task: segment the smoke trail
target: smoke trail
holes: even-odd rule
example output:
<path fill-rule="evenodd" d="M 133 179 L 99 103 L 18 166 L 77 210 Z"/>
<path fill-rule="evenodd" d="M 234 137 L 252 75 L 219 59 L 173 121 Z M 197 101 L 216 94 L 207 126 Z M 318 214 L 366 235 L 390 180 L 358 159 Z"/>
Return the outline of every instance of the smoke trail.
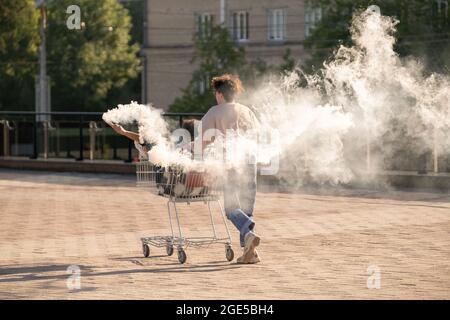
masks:
<path fill-rule="evenodd" d="M 167 122 L 162 117 L 162 110 L 155 109 L 151 106 L 141 105 L 133 101 L 130 104 L 126 105 L 119 104 L 118 107 L 108 111 L 102 115 L 104 122 L 124 125 L 137 123 L 141 143 L 166 144 L 169 136 L 169 131 Z"/>
<path fill-rule="evenodd" d="M 160 110 L 148 105 L 142 105 L 132 101 L 131 104 L 121 105 L 104 113 L 102 117 L 105 122 L 109 123 L 125 125 L 130 124 L 137 124 L 140 143 L 149 143 L 153 145 L 148 154 L 148 160 L 152 163 L 157 165 L 168 166 L 172 165 L 184 167 L 189 170 L 202 170 L 207 169 L 218 172 L 224 165 L 206 150 L 200 160 L 194 159 L 190 150 L 178 148 L 174 145 L 174 140 L 169 131 L 167 122 L 163 119 L 162 110 Z"/>
<path fill-rule="evenodd" d="M 259 149 L 259 162 L 281 156 L 279 175 L 291 184 L 302 184 L 306 181 L 336 184 L 349 182 L 361 172 L 382 170 L 387 159 L 393 162 L 410 158 L 431 148 L 436 152 L 442 152 L 450 147 L 449 131 L 450 127 L 450 80 L 448 75 L 431 74 L 427 75 L 422 65 L 415 59 L 401 59 L 394 51 L 396 25 L 400 22 L 391 17 L 383 16 L 376 12 L 368 11 L 354 15 L 350 31 L 354 44 L 350 47 L 340 46 L 317 75 L 306 75 L 300 69 L 281 77 L 272 77 L 265 81 L 256 89 L 247 91 L 242 102 L 253 107 L 261 124 L 261 136 L 269 136 L 276 131 L 280 138 L 277 143 Z M 133 103 L 109 111 L 104 116 L 104 121 L 124 124 L 137 121 L 141 140 L 156 143 L 149 155 L 152 162 L 166 165 L 176 163 L 190 168 L 201 167 L 223 168 L 223 163 L 207 157 L 206 161 L 192 160 L 189 152 L 180 152 L 172 147 L 166 123 L 158 110 Z M 246 150 L 252 148 L 250 139 L 234 139 L 227 144 Z M 305 81 L 307 85 L 299 85 Z"/>
<path fill-rule="evenodd" d="M 381 170 L 386 159 L 406 158 L 400 151 L 407 150 L 411 153 L 419 154 L 432 148 L 439 153 L 450 147 L 449 131 L 450 125 L 450 82 L 448 76 L 435 74 L 427 75 L 418 60 L 400 58 L 394 51 L 395 40 L 394 35 L 398 21 L 375 12 L 367 11 L 354 15 L 350 32 L 355 46 L 350 47 L 340 46 L 318 74 L 305 76 L 300 69 L 280 79 L 271 79 L 249 94 L 244 101 L 254 106 L 266 131 L 278 130 L 280 134 L 280 149 L 283 160 L 280 173 L 288 182 L 301 184 L 304 179 L 335 184 L 348 182 L 361 170 Z M 298 85 L 303 79 L 307 82 L 306 86 Z"/>

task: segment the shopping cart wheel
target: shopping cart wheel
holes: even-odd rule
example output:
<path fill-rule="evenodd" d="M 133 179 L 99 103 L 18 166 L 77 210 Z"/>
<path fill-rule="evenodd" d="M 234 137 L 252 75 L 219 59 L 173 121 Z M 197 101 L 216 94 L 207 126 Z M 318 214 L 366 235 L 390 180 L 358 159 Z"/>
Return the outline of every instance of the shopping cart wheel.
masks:
<path fill-rule="evenodd" d="M 234 252 L 232 248 L 230 247 L 232 246 L 226 246 L 226 258 L 228 261 L 232 261 L 234 258 Z"/>
<path fill-rule="evenodd" d="M 166 251 L 168 256 L 172 256 L 174 251 L 173 245 L 168 244 L 166 247 Z"/>
<path fill-rule="evenodd" d="M 144 257 L 147 257 L 145 258 L 149 257 L 150 253 L 150 249 L 148 245 L 147 244 L 143 244 L 143 253 Z"/>
<path fill-rule="evenodd" d="M 185 251 L 183 249 L 179 249 L 178 252 L 178 259 L 181 264 L 184 264 L 186 261 L 187 257 Z"/>

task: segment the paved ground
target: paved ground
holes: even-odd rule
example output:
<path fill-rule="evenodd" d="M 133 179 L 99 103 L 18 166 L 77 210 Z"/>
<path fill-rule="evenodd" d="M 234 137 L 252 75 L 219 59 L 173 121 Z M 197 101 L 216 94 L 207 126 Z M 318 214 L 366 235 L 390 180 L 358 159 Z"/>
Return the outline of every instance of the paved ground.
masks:
<path fill-rule="evenodd" d="M 226 262 L 222 244 L 200 249 L 188 248 L 188 263 L 180 265 L 175 257 L 166 257 L 163 249 L 154 249 L 152 258 L 143 258 L 139 238 L 144 235 L 167 234 L 169 230 L 165 200 L 136 188 L 132 177 L 113 175 L 39 173 L 35 172 L 0 170 L 0 299 L 30 298 L 35 299 L 113 299 L 180 299 L 219 299 L 228 298 L 251 299 L 328 299 L 333 298 L 354 299 L 390 298 L 399 299 L 450 298 L 450 194 L 396 191 L 341 190 L 290 194 L 265 191 L 258 193 L 256 210 L 257 230 L 263 238 L 260 249 L 263 262 L 257 265 L 243 266 Z M 207 211 L 202 204 L 182 205 L 182 221 L 188 235 L 207 235 L 209 230 Z M 76 284 L 67 268 L 73 265 L 79 266 L 81 274 L 81 289 L 69 289 L 67 284 Z M 380 274 L 380 289 L 367 289 L 368 273 L 373 272 L 368 282 L 375 287 Z"/>

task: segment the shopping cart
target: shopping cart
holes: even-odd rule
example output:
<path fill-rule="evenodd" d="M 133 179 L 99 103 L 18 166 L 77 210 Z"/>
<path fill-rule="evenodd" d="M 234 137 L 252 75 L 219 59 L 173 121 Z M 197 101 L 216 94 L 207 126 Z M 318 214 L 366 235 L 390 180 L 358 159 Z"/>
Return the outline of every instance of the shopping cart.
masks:
<path fill-rule="evenodd" d="M 161 247 L 165 247 L 168 256 L 172 256 L 176 247 L 179 262 L 183 264 L 187 258 L 185 249 L 189 247 L 201 247 L 208 246 L 213 243 L 220 243 L 225 244 L 225 256 L 228 261 L 232 261 L 234 257 L 234 253 L 231 243 L 231 237 L 223 208 L 220 201 L 222 190 L 221 179 L 205 172 L 191 171 L 186 172 L 180 167 L 162 167 L 154 165 L 143 159 L 136 164 L 137 185 L 157 194 L 162 197 L 167 198 L 167 206 L 171 232 L 171 236 L 161 236 L 143 237 L 141 238 L 144 257 L 150 256 L 150 246 Z M 208 237 L 199 237 L 195 238 L 183 236 L 177 204 L 182 203 L 190 204 L 192 202 L 203 202 L 207 204 L 212 231 L 212 236 Z M 217 234 L 212 212 L 211 207 L 211 202 L 217 202 L 221 217 L 227 233 L 227 237 L 219 237 Z M 171 207 L 174 207 L 176 227 L 178 234 L 174 234 L 173 215 Z"/>

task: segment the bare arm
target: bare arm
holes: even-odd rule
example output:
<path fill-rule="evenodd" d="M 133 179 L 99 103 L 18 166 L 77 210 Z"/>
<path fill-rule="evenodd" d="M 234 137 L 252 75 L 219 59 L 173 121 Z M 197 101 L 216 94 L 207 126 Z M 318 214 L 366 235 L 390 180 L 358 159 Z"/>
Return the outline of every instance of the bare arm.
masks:
<path fill-rule="evenodd" d="M 139 142 L 139 134 L 134 132 L 125 130 L 122 126 L 116 124 L 108 123 L 117 133 L 126 137 L 134 141 Z"/>

